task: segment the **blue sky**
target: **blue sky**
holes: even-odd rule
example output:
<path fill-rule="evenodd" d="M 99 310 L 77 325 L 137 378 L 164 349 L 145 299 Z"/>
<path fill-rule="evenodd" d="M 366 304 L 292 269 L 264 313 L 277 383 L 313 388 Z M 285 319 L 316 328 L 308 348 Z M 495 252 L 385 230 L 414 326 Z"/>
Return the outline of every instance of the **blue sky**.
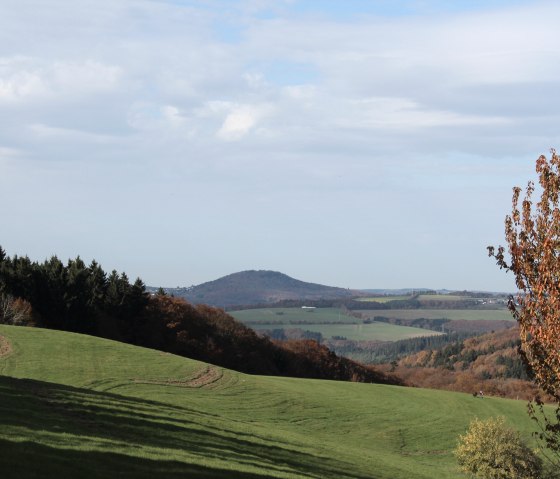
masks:
<path fill-rule="evenodd" d="M 150 285 L 188 286 L 246 269 L 273 269 L 303 280 L 351 288 L 424 287 L 458 289 L 513 290 L 513 280 L 486 258 L 486 245 L 503 243 L 503 220 L 510 207 L 511 188 L 533 179 L 535 158 L 558 146 L 560 57 L 557 23 L 560 7 L 555 2 L 503 1 L 246 1 L 54 0 L 4 0 L 0 9 L 0 195 L 3 215 L 0 243 L 10 254 L 27 254 L 38 261 L 55 254 L 64 259 L 78 255 L 143 279 Z"/>

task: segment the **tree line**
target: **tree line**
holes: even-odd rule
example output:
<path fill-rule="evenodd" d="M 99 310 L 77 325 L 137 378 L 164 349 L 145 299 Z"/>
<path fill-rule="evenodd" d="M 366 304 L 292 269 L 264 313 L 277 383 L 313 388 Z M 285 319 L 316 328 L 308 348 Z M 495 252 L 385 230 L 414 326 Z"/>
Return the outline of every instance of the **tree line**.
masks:
<path fill-rule="evenodd" d="M 33 261 L 27 256 L 17 256 L 9 257 L 0 246 L 0 294 L 4 298 L 16 298 L 26 301 L 32 308 L 29 319 L 38 326 L 75 332 L 95 334 L 103 331 L 103 320 L 108 319 L 113 320 L 125 338 L 134 320 L 146 307 L 148 299 L 144 283 L 138 278 L 132 284 L 125 273 L 118 273 L 114 270 L 108 275 L 95 260 L 88 265 L 79 257 L 70 260 L 65 264 L 55 256 L 42 262 Z"/>

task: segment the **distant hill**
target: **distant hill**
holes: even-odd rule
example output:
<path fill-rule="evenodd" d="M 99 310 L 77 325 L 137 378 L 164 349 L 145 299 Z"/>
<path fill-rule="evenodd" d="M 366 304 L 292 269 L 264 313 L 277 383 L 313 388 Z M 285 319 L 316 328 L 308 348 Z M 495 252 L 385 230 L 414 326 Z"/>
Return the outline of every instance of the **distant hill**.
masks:
<path fill-rule="evenodd" d="M 312 300 L 350 298 L 359 293 L 348 289 L 327 286 L 298 280 L 279 272 L 264 270 L 251 270 L 231 274 L 213 281 L 188 288 L 166 288 L 167 292 L 196 304 L 202 303 L 214 306 L 222 307 L 257 304 L 268 304 L 286 300 Z"/>

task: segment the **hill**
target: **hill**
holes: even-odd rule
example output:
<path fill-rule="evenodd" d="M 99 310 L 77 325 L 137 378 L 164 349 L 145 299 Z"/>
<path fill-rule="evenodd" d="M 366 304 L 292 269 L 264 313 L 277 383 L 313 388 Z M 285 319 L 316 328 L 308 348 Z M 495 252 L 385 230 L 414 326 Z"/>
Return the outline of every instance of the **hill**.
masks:
<path fill-rule="evenodd" d="M 233 306 L 261 304 L 269 304 L 287 300 L 312 300 L 350 298 L 357 293 L 347 289 L 322 285 L 298 280 L 279 272 L 263 270 L 251 270 L 231 274 L 218 279 L 188 288 L 167 288 L 166 291 L 196 304 L 202 303 L 223 308 Z"/>
<path fill-rule="evenodd" d="M 98 478 L 119 476 L 124 478 L 179 477 L 204 478 L 301 478 L 382 479 L 461 478 L 451 454 L 458 435 L 465 431 L 471 419 L 502 415 L 529 441 L 533 425 L 525 413 L 525 402 L 491 398 L 479 399 L 464 394 L 393 386 L 246 375 L 174 355 L 74 333 L 0 325 L 3 348 L 0 360 L 0 421 L 3 426 L 0 430 L 0 468 L 3 478 L 54 477 Z"/>

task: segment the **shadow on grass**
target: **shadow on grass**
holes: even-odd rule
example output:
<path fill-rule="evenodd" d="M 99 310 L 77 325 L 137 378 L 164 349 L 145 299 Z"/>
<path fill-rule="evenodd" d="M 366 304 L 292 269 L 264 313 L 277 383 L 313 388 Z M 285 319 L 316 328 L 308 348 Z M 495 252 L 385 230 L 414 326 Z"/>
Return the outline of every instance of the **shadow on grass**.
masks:
<path fill-rule="evenodd" d="M 166 477 L 227 478 L 242 478 L 271 477 L 267 472 L 278 474 L 288 471 L 299 477 L 334 478 L 351 477 L 357 479 L 371 477 L 353 473 L 353 466 L 330 457 L 299 452 L 297 444 L 283 443 L 280 434 L 277 442 L 234 429 L 236 424 L 225 420 L 220 424 L 220 416 L 158 402 L 27 379 L 18 379 L 0 376 L 0 423 L 4 426 L 0 430 L 0 468 L 3 477 L 50 477 L 56 475 L 64 477 L 119 477 L 142 478 L 162 474 Z M 213 458 L 227 462 L 235 471 L 195 464 L 196 458 L 183 456 L 180 460 L 156 460 L 144 458 L 143 447 L 174 459 L 183 451 L 203 457 L 211 463 Z M 99 451 L 99 442 L 115 443 L 114 452 Z M 262 475 L 248 473 L 242 470 L 252 466 L 263 469 Z M 12 431 L 8 437 L 3 431 Z"/>
<path fill-rule="evenodd" d="M 29 441 L 21 442 L 13 442 L 0 439 L 0 461 L 3 479 L 47 478 L 53 477 L 68 478 L 120 478 L 151 479 L 159 477 L 170 478 L 210 478 L 214 479 L 239 478 L 255 479 L 267 476 L 235 471 L 215 469 L 176 461 L 154 460 L 129 456 L 121 454 L 95 451 L 79 451 L 63 449 L 46 446 Z"/>

